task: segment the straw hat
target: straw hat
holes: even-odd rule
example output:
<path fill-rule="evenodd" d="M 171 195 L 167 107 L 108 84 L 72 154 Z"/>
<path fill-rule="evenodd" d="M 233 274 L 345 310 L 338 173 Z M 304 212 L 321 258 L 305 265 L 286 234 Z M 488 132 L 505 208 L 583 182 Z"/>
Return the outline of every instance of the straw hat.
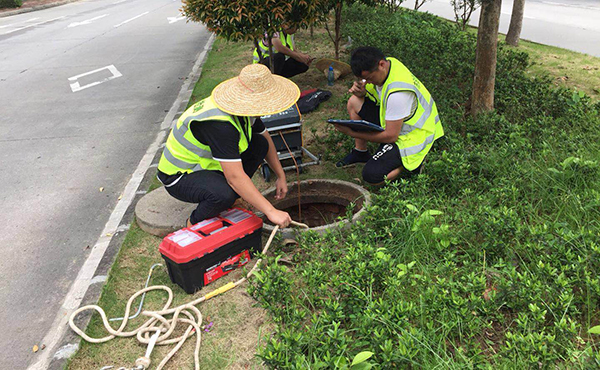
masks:
<path fill-rule="evenodd" d="M 352 73 L 351 66 L 346 63 L 336 60 L 328 58 L 323 58 L 318 61 L 315 65 L 316 68 L 324 73 L 327 78 L 329 66 L 333 66 L 334 74 L 334 78 L 337 79 L 345 76 Z"/>
<path fill-rule="evenodd" d="M 225 112 L 233 115 L 250 116 L 260 116 L 278 113 L 285 110 L 295 104 L 301 94 L 297 85 L 288 79 L 277 75 L 273 75 L 267 67 L 261 64 L 252 64 L 243 68 L 238 76 L 227 80 L 221 83 L 213 89 L 211 97 L 218 108 Z"/>

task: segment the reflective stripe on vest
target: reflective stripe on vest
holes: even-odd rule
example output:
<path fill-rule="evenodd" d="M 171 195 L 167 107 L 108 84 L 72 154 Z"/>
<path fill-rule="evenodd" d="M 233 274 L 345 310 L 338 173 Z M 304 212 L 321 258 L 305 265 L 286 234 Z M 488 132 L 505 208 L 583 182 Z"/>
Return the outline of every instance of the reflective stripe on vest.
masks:
<path fill-rule="evenodd" d="M 293 51 L 294 47 L 293 35 L 288 35 L 281 31 L 279 33 L 282 45 L 288 48 Z M 265 59 L 270 56 L 268 46 L 264 44 L 264 40 L 260 40 L 258 44 L 262 55 L 262 59 Z M 255 64 L 260 62 L 260 56 L 257 49 L 255 47 L 253 55 L 253 63 Z M 290 57 L 285 55 L 286 60 Z M 281 35 L 285 35 L 285 37 L 281 38 Z"/>
<path fill-rule="evenodd" d="M 179 119 L 176 126 L 171 130 L 158 166 L 159 170 L 168 175 L 172 175 L 179 172 L 184 173 L 196 172 L 203 170 L 222 170 L 220 163 L 213 158 L 209 147 L 199 142 L 193 135 L 189 127 L 192 122 L 200 122 L 210 120 L 223 121 L 231 123 L 238 131 L 240 136 L 238 145 L 240 153 L 246 150 L 249 144 L 249 139 L 252 134 L 250 120 L 248 117 L 242 117 L 241 123 L 232 116 L 218 109 L 211 98 L 207 98 L 191 106 Z"/>
<path fill-rule="evenodd" d="M 387 106 L 387 101 L 391 93 L 402 91 L 409 91 L 415 94 L 417 101 L 417 107 L 413 115 L 404 121 L 396 143 L 400 151 L 404 167 L 408 170 L 414 170 L 420 165 L 431 147 L 432 142 L 444 135 L 435 102 L 427 90 L 421 83 L 401 62 L 394 58 L 386 58 L 390 63 L 390 69 L 387 79 L 383 84 L 381 99 L 373 84 L 367 84 L 367 97 L 372 100 L 380 106 L 380 124 L 385 128 L 385 117 Z"/>

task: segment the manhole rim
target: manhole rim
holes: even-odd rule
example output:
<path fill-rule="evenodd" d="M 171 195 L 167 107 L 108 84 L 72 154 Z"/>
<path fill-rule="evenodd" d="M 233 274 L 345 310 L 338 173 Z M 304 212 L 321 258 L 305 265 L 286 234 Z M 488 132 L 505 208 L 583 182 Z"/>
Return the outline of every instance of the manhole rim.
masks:
<path fill-rule="evenodd" d="M 292 235 L 297 231 L 314 231 L 318 233 L 323 233 L 329 230 L 336 229 L 341 225 L 348 227 L 362 218 L 366 209 L 371 203 L 371 196 L 368 190 L 361 186 L 348 181 L 333 179 L 308 179 L 300 181 L 300 186 L 306 185 L 310 185 L 316 182 L 320 183 L 335 184 L 345 186 L 352 188 L 360 193 L 363 199 L 363 202 L 360 210 L 354 214 L 351 220 L 343 220 L 328 224 L 306 229 L 288 227 L 280 230 L 284 236 L 288 236 Z M 260 193 L 266 197 L 276 191 L 276 187 L 273 186 Z M 263 222 L 263 230 L 270 234 L 275 226 Z M 288 182 L 288 187 L 296 185 L 297 181 Z M 265 215 L 261 212 L 255 212 L 261 218 Z"/>

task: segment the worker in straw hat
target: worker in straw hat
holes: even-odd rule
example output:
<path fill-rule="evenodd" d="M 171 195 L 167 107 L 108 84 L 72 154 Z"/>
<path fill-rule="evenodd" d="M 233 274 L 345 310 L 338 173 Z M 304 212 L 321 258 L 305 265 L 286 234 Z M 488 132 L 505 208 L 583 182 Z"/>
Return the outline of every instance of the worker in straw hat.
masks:
<path fill-rule="evenodd" d="M 158 177 L 170 195 L 182 201 L 199 204 L 188 220 L 188 227 L 207 218 L 213 217 L 231 206 L 240 197 L 264 213 L 271 222 L 282 227 L 288 226 L 291 220 L 288 213 L 278 210 L 258 191 L 250 179 L 265 158 L 277 177 L 275 198 L 280 199 L 286 196 L 288 190 L 285 175 L 279 160 L 272 140 L 259 117 L 280 112 L 295 104 L 300 94 L 299 88 L 290 80 L 273 74 L 262 64 L 253 64 L 243 68 L 238 76 L 222 82 L 213 90 L 211 95 L 190 107 L 179 119 L 168 138 L 158 166 Z"/>

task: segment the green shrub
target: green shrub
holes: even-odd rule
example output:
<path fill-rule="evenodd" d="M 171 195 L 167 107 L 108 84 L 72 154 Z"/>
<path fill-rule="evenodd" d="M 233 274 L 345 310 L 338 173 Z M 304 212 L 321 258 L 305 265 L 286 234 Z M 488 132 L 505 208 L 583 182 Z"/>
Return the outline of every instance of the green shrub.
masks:
<path fill-rule="evenodd" d="M 597 368 L 600 364 L 597 339 L 588 337 L 587 330 L 600 322 L 600 106 L 581 93 L 553 87 L 548 79 L 527 77 L 528 55 L 503 47 L 499 48 L 496 87 L 496 111 L 473 119 L 464 114 L 472 82 L 475 39 L 431 15 L 404 10 L 394 14 L 361 6 L 347 8 L 345 31 L 359 45 L 374 45 L 404 62 L 430 90 L 438 105 L 447 136 L 437 142 L 428 157 L 424 174 L 415 179 L 389 184 L 373 195 L 373 203 L 362 221 L 350 229 L 323 236 L 301 235 L 293 270 L 276 265 L 277 257 L 268 258 L 269 265 L 252 284 L 251 292 L 278 322 L 276 333 L 258 354 L 269 367 L 285 369 L 347 368 L 352 358 L 365 350 L 375 353 L 369 360 L 380 368 Z M 351 143 L 334 132 L 325 142 L 334 152 Z"/>
<path fill-rule="evenodd" d="M 0 8 L 17 8 L 22 6 L 23 1 L 21 0 L 0 0 Z"/>

